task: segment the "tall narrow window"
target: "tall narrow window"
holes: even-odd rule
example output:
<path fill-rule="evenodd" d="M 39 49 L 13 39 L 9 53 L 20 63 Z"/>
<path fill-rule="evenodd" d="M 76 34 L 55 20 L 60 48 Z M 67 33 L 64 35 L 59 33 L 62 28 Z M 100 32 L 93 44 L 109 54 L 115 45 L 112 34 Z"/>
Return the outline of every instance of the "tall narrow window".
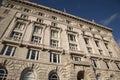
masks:
<path fill-rule="evenodd" d="M 5 45 L 2 51 L 1 55 L 12 56 L 14 56 L 14 53 L 16 48 L 15 47 L 6 45 L 6 47 Z"/>
<path fill-rule="evenodd" d="M 39 52 L 40 51 L 33 50 L 29 50 L 27 55 L 27 59 L 38 60 Z"/>
<path fill-rule="evenodd" d="M 20 22 L 17 22 L 15 26 L 15 29 L 22 30 L 24 29 L 25 24 Z"/>
<path fill-rule="evenodd" d="M 71 44 L 70 42 L 69 46 L 70 50 L 77 50 L 77 45 L 75 44 Z"/>
<path fill-rule="evenodd" d="M 108 45 L 109 44 L 105 43 L 105 46 L 108 50 Z"/>
<path fill-rule="evenodd" d="M 76 36 L 72 34 L 68 34 L 68 40 L 71 41 L 76 41 Z"/>
<path fill-rule="evenodd" d="M 99 47 L 99 41 L 95 41 L 97 47 Z"/>
<path fill-rule="evenodd" d="M 109 66 L 109 65 L 107 61 L 104 61 L 105 64 L 107 69 L 111 68 Z"/>
<path fill-rule="evenodd" d="M 42 34 L 42 28 L 38 26 L 35 26 L 34 31 L 33 33 L 38 34 Z"/>
<path fill-rule="evenodd" d="M 50 43 L 51 47 L 58 47 L 58 41 L 56 40 L 51 40 Z"/>
<path fill-rule="evenodd" d="M 92 60 L 93 66 L 97 68 L 98 67 L 97 62 L 97 60 Z"/>
<path fill-rule="evenodd" d="M 89 45 L 89 39 L 88 38 L 84 38 L 86 45 Z"/>
<path fill-rule="evenodd" d="M 58 38 L 58 31 L 52 30 L 51 31 L 51 37 L 54 38 Z"/>
<path fill-rule="evenodd" d="M 7 74 L 7 70 L 3 68 L 0 68 L 0 80 L 6 80 Z"/>
<path fill-rule="evenodd" d="M 22 33 L 12 32 L 13 33 L 9 36 L 12 38 L 16 40 L 20 40 L 22 35 Z"/>
<path fill-rule="evenodd" d="M 34 43 L 41 43 L 41 37 L 39 37 L 33 36 L 31 41 Z"/>
<path fill-rule="evenodd" d="M 91 47 L 87 47 L 88 53 L 92 53 L 92 48 Z"/>
<path fill-rule="evenodd" d="M 120 69 L 120 64 L 119 63 L 115 63 L 118 69 L 119 71 Z"/>
<path fill-rule="evenodd" d="M 61 62 L 60 61 L 59 54 L 51 53 L 50 54 L 50 62 L 57 63 Z"/>

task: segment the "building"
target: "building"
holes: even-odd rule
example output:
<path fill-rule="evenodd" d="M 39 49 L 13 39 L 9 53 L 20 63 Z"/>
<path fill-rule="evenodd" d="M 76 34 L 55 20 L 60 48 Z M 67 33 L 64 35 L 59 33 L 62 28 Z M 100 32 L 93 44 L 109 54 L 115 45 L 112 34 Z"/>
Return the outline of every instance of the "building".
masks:
<path fill-rule="evenodd" d="M 3 0 L 2 4 L 0 8 L 0 80 L 120 80 L 120 49 L 116 43 L 113 37 L 111 29 L 97 23 L 80 18 L 70 14 L 47 7 L 31 2 L 23 0 Z"/>

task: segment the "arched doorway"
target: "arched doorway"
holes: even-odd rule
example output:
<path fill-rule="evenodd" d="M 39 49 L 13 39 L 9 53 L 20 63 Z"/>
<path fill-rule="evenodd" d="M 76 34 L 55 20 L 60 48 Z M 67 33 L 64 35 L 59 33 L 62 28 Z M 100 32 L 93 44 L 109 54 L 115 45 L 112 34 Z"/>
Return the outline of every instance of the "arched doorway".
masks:
<path fill-rule="evenodd" d="M 7 74 L 7 70 L 4 68 L 0 68 L 0 80 L 6 80 Z"/>
<path fill-rule="evenodd" d="M 53 72 L 52 70 L 49 74 L 49 79 L 47 80 L 59 80 L 59 75 L 58 77 L 57 72 L 53 70 Z"/>
<path fill-rule="evenodd" d="M 79 71 L 77 75 L 77 80 L 84 80 L 84 71 Z"/>
<path fill-rule="evenodd" d="M 36 80 L 36 77 L 34 72 L 32 71 L 34 70 L 31 70 L 27 68 L 28 69 L 23 70 L 23 72 L 21 74 L 21 79 L 19 80 Z"/>

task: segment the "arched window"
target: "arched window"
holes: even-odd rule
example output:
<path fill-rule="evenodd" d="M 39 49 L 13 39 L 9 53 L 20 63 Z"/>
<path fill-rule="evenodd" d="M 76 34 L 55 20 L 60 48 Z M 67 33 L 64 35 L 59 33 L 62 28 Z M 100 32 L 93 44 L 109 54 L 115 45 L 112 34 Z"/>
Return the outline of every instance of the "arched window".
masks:
<path fill-rule="evenodd" d="M 100 80 L 100 75 L 96 75 L 96 80 Z"/>
<path fill-rule="evenodd" d="M 35 76 L 33 72 L 31 71 L 29 71 L 25 73 L 23 77 L 23 80 L 35 80 Z"/>
<path fill-rule="evenodd" d="M 114 75 L 110 75 L 110 80 L 115 80 Z"/>
<path fill-rule="evenodd" d="M 59 80 L 59 78 L 56 72 L 52 71 L 51 71 L 49 75 L 49 80 Z"/>
<path fill-rule="evenodd" d="M 21 74 L 21 79 L 19 80 L 36 80 L 36 78 L 35 74 L 31 69 L 27 68 L 26 69 L 25 68 Z"/>
<path fill-rule="evenodd" d="M 77 75 L 77 80 L 84 80 L 84 71 L 79 71 Z"/>
<path fill-rule="evenodd" d="M 0 80 L 6 80 L 7 74 L 7 70 L 3 68 L 0 68 Z"/>

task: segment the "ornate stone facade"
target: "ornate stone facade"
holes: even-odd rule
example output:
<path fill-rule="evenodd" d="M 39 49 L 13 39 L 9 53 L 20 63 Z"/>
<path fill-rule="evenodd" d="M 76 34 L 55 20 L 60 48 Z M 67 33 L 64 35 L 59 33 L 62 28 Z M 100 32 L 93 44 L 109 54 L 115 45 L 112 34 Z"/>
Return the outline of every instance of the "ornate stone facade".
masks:
<path fill-rule="evenodd" d="M 67 13 L 63 12 L 47 7 L 38 4 L 23 0 L 3 0 L 2 5 L 0 8 L 0 80 L 56 80 L 120 80 L 120 50 L 115 41 L 112 34 L 112 30 L 111 29 L 104 26 L 75 16 Z"/>

